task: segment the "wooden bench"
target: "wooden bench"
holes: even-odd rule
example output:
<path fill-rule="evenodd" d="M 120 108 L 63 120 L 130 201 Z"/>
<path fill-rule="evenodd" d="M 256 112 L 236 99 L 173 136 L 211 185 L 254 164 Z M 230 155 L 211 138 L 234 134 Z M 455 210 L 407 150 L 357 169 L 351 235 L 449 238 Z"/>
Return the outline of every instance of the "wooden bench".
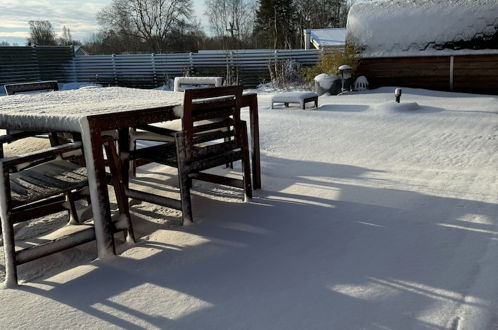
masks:
<path fill-rule="evenodd" d="M 274 103 L 283 103 L 285 107 L 288 107 L 290 103 L 299 103 L 304 111 L 306 103 L 311 102 L 315 102 L 315 108 L 318 107 L 318 94 L 314 92 L 285 92 L 277 94 L 272 97 L 272 104 L 271 108 L 274 109 Z"/>
<path fill-rule="evenodd" d="M 7 95 L 13 95 L 19 93 L 37 92 L 46 91 L 57 91 L 59 90 L 57 81 L 41 81 L 37 82 L 30 82 L 24 83 L 6 84 L 4 87 L 6 91 Z"/>

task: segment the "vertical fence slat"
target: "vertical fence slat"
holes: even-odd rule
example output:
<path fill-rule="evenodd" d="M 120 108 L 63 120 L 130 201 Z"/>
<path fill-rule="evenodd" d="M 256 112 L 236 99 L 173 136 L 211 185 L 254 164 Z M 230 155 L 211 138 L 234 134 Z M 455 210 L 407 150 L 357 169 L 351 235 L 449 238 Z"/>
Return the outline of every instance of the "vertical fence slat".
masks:
<path fill-rule="evenodd" d="M 450 56 L 450 61 L 449 78 L 449 85 L 450 91 L 453 91 L 454 87 L 454 56 Z"/>

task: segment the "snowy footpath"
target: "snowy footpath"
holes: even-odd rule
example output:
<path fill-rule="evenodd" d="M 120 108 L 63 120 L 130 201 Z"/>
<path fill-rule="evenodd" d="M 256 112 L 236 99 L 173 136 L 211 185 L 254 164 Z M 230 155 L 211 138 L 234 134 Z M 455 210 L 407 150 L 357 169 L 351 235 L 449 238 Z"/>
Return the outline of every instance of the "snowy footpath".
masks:
<path fill-rule="evenodd" d="M 340 96 L 321 96 L 318 110 L 300 110 L 296 107 L 269 110 L 272 93 L 259 94 L 263 187 L 248 204 L 240 200 L 242 193 L 234 189 L 205 186 L 193 197 L 195 225 L 184 227 L 175 224 L 176 212 L 144 203 L 132 206 L 133 219 L 141 238 L 138 243 L 122 250 L 120 256 L 106 262 L 94 261 L 96 247 L 92 244 L 47 258 L 51 268 L 44 269 L 43 263 L 28 264 L 20 274 L 27 280 L 17 289 L 0 289 L 0 329 L 83 328 L 178 329 L 497 329 L 498 320 L 498 97 L 404 89 L 401 105 L 393 103 L 393 87 Z M 160 168 L 144 168 L 139 175 L 150 178 L 147 184 L 154 188 L 170 177 Z"/>

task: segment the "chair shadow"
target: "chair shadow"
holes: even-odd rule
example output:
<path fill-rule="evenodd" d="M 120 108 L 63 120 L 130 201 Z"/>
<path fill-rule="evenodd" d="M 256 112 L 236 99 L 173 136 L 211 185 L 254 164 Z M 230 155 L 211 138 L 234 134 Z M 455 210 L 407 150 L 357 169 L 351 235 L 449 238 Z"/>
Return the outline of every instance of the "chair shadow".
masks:
<path fill-rule="evenodd" d="M 343 112 L 363 112 L 367 110 L 368 110 L 369 106 L 365 105 L 339 104 L 337 104 L 333 103 L 335 104 L 320 105 L 316 110 L 324 111 Z"/>
<path fill-rule="evenodd" d="M 428 195 L 413 191 L 372 187 L 375 177 L 380 171 L 356 166 L 264 157 L 264 189 L 258 192 L 251 203 L 234 203 L 202 197 L 194 201 L 194 218 L 199 220 L 196 225 L 185 227 L 171 226 L 167 229 L 171 235 L 160 236 L 166 241 L 154 241 L 154 237 L 136 244 L 128 254 L 110 261 L 93 263 L 94 270 L 63 284 L 44 279 L 34 281 L 53 287 L 45 291 L 29 285 L 22 285 L 19 289 L 64 304 L 101 321 L 125 328 L 148 328 L 153 327 L 183 329 L 206 328 L 268 328 L 285 329 L 322 328 L 399 328 L 400 324 L 413 328 L 445 328 L 405 314 L 407 309 L 415 311 L 431 303 L 444 301 L 486 310 L 490 296 L 479 295 L 468 301 L 460 279 L 474 271 L 474 264 L 466 266 L 454 258 L 455 253 L 464 252 L 468 260 L 479 260 L 480 253 L 497 234 L 495 221 L 488 224 L 462 221 L 470 213 L 493 219 L 498 212 L 497 204 L 463 199 Z M 180 301 L 185 301 L 184 312 L 174 317 L 165 315 Z M 152 249 L 156 252 L 140 259 L 131 258 L 137 248 Z M 320 193 L 308 194 L 292 188 L 305 185 L 316 188 Z M 149 234 L 153 235 L 160 225 L 150 224 Z M 328 193 L 334 193 L 339 198 L 327 198 Z M 187 302 L 196 300 L 197 308 Z"/>

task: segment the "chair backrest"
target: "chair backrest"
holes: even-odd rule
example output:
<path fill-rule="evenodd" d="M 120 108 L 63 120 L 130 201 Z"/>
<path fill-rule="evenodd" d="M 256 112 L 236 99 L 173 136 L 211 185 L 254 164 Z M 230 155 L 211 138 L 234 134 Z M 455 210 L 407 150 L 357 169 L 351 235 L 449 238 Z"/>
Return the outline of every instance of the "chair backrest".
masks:
<path fill-rule="evenodd" d="M 186 148 L 188 152 L 193 158 L 207 156 L 214 153 L 225 152 L 238 148 L 242 145 L 240 109 L 242 94 L 242 86 L 229 86 L 227 87 L 218 87 L 186 90 L 184 100 L 184 110 L 182 120 L 182 126 L 185 134 Z"/>
<path fill-rule="evenodd" d="M 218 87 L 222 86 L 223 78 L 221 77 L 175 77 L 174 82 L 174 91 L 182 92 L 188 89 L 192 88 L 213 87 Z"/>
<path fill-rule="evenodd" d="M 57 91 L 59 90 L 58 86 L 57 81 L 41 81 L 39 82 L 29 82 L 25 83 L 7 84 L 4 87 L 6 91 L 7 95 L 13 95 L 19 93 L 24 93 L 36 91 Z"/>

